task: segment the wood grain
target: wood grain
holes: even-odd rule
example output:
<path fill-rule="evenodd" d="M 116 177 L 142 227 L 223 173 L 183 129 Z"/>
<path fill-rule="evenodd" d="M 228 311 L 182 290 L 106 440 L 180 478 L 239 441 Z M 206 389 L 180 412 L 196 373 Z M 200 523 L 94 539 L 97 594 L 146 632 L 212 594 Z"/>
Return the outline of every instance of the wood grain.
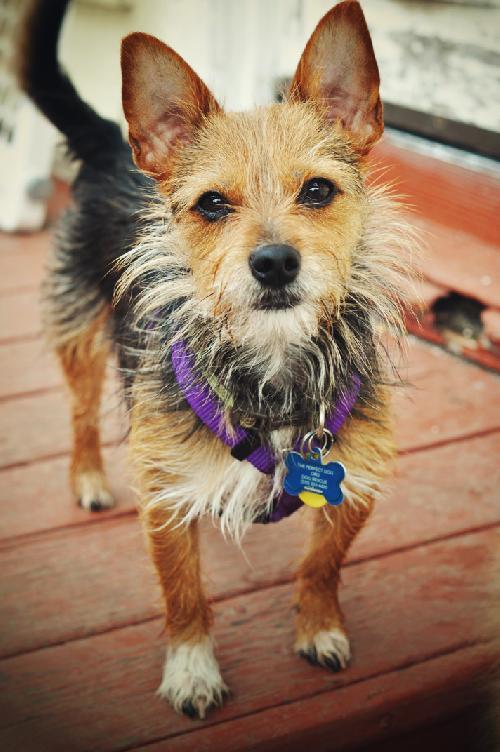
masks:
<path fill-rule="evenodd" d="M 452 290 L 480 301 L 487 306 L 498 306 L 500 302 L 500 249 L 499 245 L 488 244 L 471 235 L 456 228 L 450 229 L 427 219 L 416 222 L 422 231 L 422 235 L 426 248 L 422 255 L 421 270 L 426 279 L 448 290 Z"/>
<path fill-rule="evenodd" d="M 490 651 L 485 646 L 473 646 L 405 668 L 403 682 L 399 670 L 328 692 L 232 720 L 218 726 L 192 730 L 178 736 L 134 749 L 134 752 L 210 752 L 218 748 L 228 752 L 301 752 L 306 749 L 312 749 L 316 752 L 326 752 L 361 749 L 360 745 L 382 743 L 403 732 L 413 737 L 417 729 L 465 710 L 470 704 L 482 701 L 481 679 L 491 665 Z M 432 750 L 448 748 L 449 738 L 447 734 L 440 742 L 433 733 L 430 740 Z M 407 746 L 394 746 L 393 750 L 407 750 Z M 379 751 L 387 751 L 383 743 Z M 421 745 L 412 748 L 421 752 Z"/>
<path fill-rule="evenodd" d="M 4 622 L 0 635 L 0 655 L 8 655 L 86 636 L 152 617 L 161 613 L 160 600 L 136 516 L 96 522 L 95 514 L 91 524 L 26 540 L 4 542 L 0 549 L 0 566 L 3 582 L 2 607 Z M 350 563 L 378 557 L 443 536 L 448 537 L 500 523 L 497 489 L 500 479 L 496 458 L 500 449 L 500 434 L 403 458 L 399 465 L 398 474 L 390 494 L 376 506 L 375 513 L 355 543 L 349 558 Z M 278 525 L 255 526 L 247 533 L 242 552 L 230 542 L 225 542 L 217 529 L 206 520 L 203 527 L 203 572 L 211 595 L 217 599 L 229 598 L 236 594 L 265 588 L 291 580 L 304 545 L 309 510 L 304 510 Z M 318 511 L 311 510 L 309 518 Z"/>
<path fill-rule="evenodd" d="M 32 289 L 33 298 L 38 299 L 38 289 L 42 278 L 42 274 L 48 249 L 51 242 L 50 232 L 44 231 L 36 234 L 0 234 L 1 249 L 0 258 L 0 291 L 2 295 L 15 293 L 21 290 Z"/>
<path fill-rule="evenodd" d="M 0 471 L 0 503 L 1 515 L 0 540 L 6 541 L 13 537 L 40 533 L 55 528 L 85 524 L 96 524 L 111 517 L 131 513 L 135 505 L 132 476 L 128 469 L 126 446 L 123 444 L 103 450 L 111 490 L 116 502 L 116 508 L 92 515 L 78 507 L 69 486 L 69 458 L 65 455 L 56 459 L 39 461 Z"/>
<path fill-rule="evenodd" d="M 448 164 L 438 159 L 396 146 L 387 137 L 372 152 L 373 162 L 381 167 L 378 179 L 384 183 L 393 181 L 397 192 L 405 197 L 405 202 L 414 207 L 417 216 L 469 234 L 489 244 L 500 245 L 500 231 L 497 219 L 500 213 L 500 180 L 481 171 L 477 171 L 453 164 Z"/>
<path fill-rule="evenodd" d="M 486 637 L 480 612 L 489 593 L 491 558 L 498 547 L 500 531 L 496 529 L 430 545 L 348 568 L 344 574 L 343 603 L 354 648 L 353 665 L 342 675 L 311 667 L 292 654 L 292 618 L 289 584 L 234 598 L 216 606 L 215 632 L 222 671 L 235 694 L 226 707 L 212 715 L 206 725 L 250 715 L 281 704 L 330 693 L 324 714 L 350 713 L 350 707 L 334 707 L 337 689 L 373 678 L 393 674 L 393 686 L 403 687 L 406 670 L 411 666 L 470 646 Z M 3 711 L 0 729 L 0 741 L 4 749 L 23 749 L 21 742 L 36 739 L 37 750 L 102 752 L 104 739 L 107 750 L 126 749 L 193 729 L 192 722 L 174 714 L 154 693 L 160 674 L 163 649 L 160 622 L 156 621 L 119 630 L 1 661 Z M 448 687 L 449 675 L 441 674 L 440 687 Z M 467 666 L 468 654 L 464 654 L 462 666 Z M 126 601 L 127 590 L 118 593 Z"/>
<path fill-rule="evenodd" d="M 0 399 L 10 398 L 62 386 L 62 375 L 55 357 L 44 342 L 38 338 L 34 340 L 22 341 L 14 341 L 8 344 L 4 344 L 0 349 L 0 355 L 2 362 L 2 367 L 0 371 Z"/>
<path fill-rule="evenodd" d="M 0 467 L 22 464 L 68 452 L 71 446 L 69 407 L 65 391 L 49 392 L 37 395 L 30 395 L 12 399 L 0 403 L 0 423 L 2 430 L 0 437 Z M 127 433 L 127 421 L 121 392 L 116 379 L 111 376 L 106 384 L 101 413 L 103 417 L 103 440 L 108 443 L 123 440 Z"/>
<path fill-rule="evenodd" d="M 4 341 L 11 341 L 21 338 L 33 338 L 39 336 L 42 328 L 41 326 L 38 293 L 34 294 L 32 290 L 24 290 L 12 295 L 5 295 L 0 298 L 0 343 Z"/>

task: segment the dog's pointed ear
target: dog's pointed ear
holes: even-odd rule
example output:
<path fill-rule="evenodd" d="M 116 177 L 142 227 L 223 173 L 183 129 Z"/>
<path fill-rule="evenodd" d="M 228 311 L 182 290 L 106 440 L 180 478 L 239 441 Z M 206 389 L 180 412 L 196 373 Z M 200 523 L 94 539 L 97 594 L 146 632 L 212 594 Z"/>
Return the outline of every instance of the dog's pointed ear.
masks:
<path fill-rule="evenodd" d="M 370 36 L 361 6 L 356 0 L 344 0 L 329 11 L 320 21 L 308 42 L 298 65 L 290 90 L 292 99 L 316 101 L 322 105 L 328 119 L 332 122 L 338 122 L 347 131 L 354 146 L 360 154 L 366 154 L 383 133 L 383 109 L 379 94 L 380 78 Z"/>
<path fill-rule="evenodd" d="M 169 172 L 173 152 L 178 146 L 191 140 L 197 127 L 206 115 L 220 108 L 207 87 L 185 61 L 174 51 L 155 37 L 142 33 L 133 33 L 123 39 L 121 51 L 123 109 L 129 126 L 129 139 L 135 162 L 140 169 L 158 180 L 165 178 Z"/>

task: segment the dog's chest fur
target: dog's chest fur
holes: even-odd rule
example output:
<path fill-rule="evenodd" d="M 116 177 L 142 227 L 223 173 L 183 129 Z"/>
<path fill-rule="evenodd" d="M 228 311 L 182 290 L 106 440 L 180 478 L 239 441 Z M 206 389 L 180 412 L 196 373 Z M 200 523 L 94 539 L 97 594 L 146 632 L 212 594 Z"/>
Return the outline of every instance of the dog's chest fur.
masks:
<path fill-rule="evenodd" d="M 272 508 L 274 499 L 281 493 L 286 472 L 284 462 L 286 451 L 291 449 L 297 437 L 297 429 L 286 428 L 273 431 L 266 436 L 276 456 L 276 467 L 273 475 L 263 474 L 247 461 L 239 461 L 233 458 L 228 447 L 204 426 L 186 432 L 184 418 L 192 425 L 193 417 L 188 414 L 176 425 L 176 418 L 171 414 L 156 424 L 154 431 L 156 438 L 154 446 L 144 438 L 149 422 L 148 418 L 136 426 L 132 439 L 135 456 L 142 462 L 139 446 L 147 445 L 147 459 L 152 473 L 156 473 L 159 478 L 169 478 L 145 504 L 150 507 L 167 507 L 176 512 L 184 523 L 207 515 L 220 524 L 222 531 L 238 541 L 255 519 L 267 514 Z M 338 447 L 334 446 L 330 459 L 340 458 L 346 466 L 347 474 L 343 487 L 346 498 L 344 504 L 363 504 L 367 494 L 377 495 L 381 468 L 375 456 L 372 468 L 360 462 L 355 449 L 351 450 L 349 437 L 343 438 L 340 430 Z M 354 433 L 362 430 L 363 422 L 353 418 L 358 425 Z M 322 510 L 313 510 L 318 515 Z M 348 433 L 354 428 L 350 425 Z M 162 441 L 162 430 L 165 437 Z"/>

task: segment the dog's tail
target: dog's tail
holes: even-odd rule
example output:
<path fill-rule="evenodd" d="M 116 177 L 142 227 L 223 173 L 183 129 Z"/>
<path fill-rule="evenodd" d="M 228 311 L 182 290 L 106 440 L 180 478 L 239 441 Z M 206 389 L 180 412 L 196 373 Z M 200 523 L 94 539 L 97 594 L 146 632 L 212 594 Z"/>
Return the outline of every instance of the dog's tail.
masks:
<path fill-rule="evenodd" d="M 97 169 L 107 169 L 118 151 L 123 151 L 124 142 L 118 125 L 100 116 L 81 99 L 70 80 L 60 67 L 57 57 L 57 50 L 60 31 L 69 0 L 31 0 L 21 31 L 16 64 L 19 84 L 39 109 L 65 136 L 71 153 L 77 158 Z"/>

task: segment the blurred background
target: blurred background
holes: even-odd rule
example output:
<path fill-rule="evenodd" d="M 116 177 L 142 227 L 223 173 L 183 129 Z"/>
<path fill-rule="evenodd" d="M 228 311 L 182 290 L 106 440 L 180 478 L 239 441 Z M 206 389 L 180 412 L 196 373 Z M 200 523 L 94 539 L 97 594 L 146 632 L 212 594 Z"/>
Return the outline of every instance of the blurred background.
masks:
<path fill-rule="evenodd" d="M 310 32 L 330 6 L 330 0 L 120 0 L 76 0 L 70 8 L 62 38 L 61 59 L 86 100 L 106 116 L 123 123 L 120 94 L 119 46 L 122 36 L 137 28 L 159 36 L 185 57 L 229 109 L 243 109 L 273 101 L 292 72 Z M 380 68 L 387 126 L 467 149 L 476 154 L 500 158 L 500 4 L 498 0 L 365 0 L 364 7 Z M 24 4 L 23 0 L 2 0 L 0 7 L 0 165 L 11 166 L 9 180 L 0 182 L 1 226 L 16 229 L 13 214 L 12 159 L 20 167 L 17 179 L 28 183 L 27 190 L 33 192 L 33 184 L 41 175 L 27 175 L 35 153 L 40 173 L 51 164 L 52 149 L 57 139 L 55 134 L 43 133 L 40 123 L 30 128 L 31 114 L 26 113 L 9 72 L 9 53 L 13 43 L 15 24 Z M 18 196 L 15 206 L 19 227 L 31 221 L 23 216 Z M 60 156 L 55 158 L 55 175 L 67 176 Z M 37 142 L 30 153 L 30 141 Z"/>
<path fill-rule="evenodd" d="M 112 118 L 121 119 L 119 52 L 120 37 L 132 30 L 140 28 L 165 40 L 187 60 L 229 109 L 245 109 L 272 101 L 283 80 L 291 76 L 310 32 L 332 4 L 329 0 L 185 0 L 81 0 L 73 5 L 63 40 L 62 56 L 71 74 L 80 81 L 81 90 L 97 109 Z M 498 140 L 493 137 L 500 131 L 500 5 L 496 0 L 453 0 L 449 2 L 394 0 L 365 0 L 363 7 L 370 29 L 380 69 L 387 124 L 400 126 L 432 135 L 441 135 L 445 141 L 499 156 Z"/>

